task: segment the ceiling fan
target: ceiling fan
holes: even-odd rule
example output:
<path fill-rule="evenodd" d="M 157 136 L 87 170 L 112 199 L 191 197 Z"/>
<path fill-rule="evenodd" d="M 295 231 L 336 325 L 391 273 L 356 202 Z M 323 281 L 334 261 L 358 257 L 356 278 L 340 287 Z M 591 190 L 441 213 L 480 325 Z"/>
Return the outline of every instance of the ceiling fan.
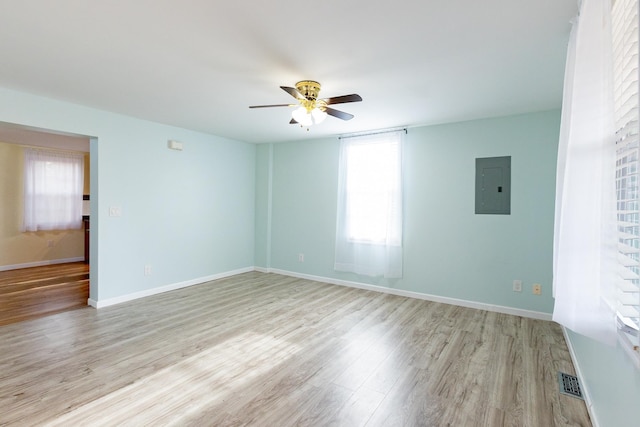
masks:
<path fill-rule="evenodd" d="M 285 91 L 298 100 L 298 104 L 285 104 L 259 105 L 251 106 L 248 108 L 290 107 L 299 107 L 292 112 L 292 118 L 289 124 L 299 124 L 307 128 L 313 124 L 319 124 L 329 115 L 344 120 L 348 120 L 353 119 L 354 115 L 328 107 L 335 104 L 363 101 L 359 94 L 353 94 L 327 98 L 318 98 L 321 87 L 319 82 L 308 80 L 304 80 L 296 83 L 295 88 L 291 87 L 279 86 Z"/>

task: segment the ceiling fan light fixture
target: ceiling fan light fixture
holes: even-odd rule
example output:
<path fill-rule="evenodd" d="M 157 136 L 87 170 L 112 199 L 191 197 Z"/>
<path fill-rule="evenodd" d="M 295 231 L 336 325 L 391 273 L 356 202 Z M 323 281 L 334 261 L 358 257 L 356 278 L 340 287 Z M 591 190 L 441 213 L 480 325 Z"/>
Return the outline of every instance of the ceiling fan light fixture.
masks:
<path fill-rule="evenodd" d="M 326 118 L 327 117 L 327 113 L 319 108 L 317 107 L 311 111 L 311 114 L 315 123 L 315 124 L 319 124 L 323 122 Z"/>
<path fill-rule="evenodd" d="M 292 118 L 302 126 L 310 126 L 313 124 L 312 115 L 308 112 L 306 108 L 302 106 L 299 107 L 292 112 Z"/>

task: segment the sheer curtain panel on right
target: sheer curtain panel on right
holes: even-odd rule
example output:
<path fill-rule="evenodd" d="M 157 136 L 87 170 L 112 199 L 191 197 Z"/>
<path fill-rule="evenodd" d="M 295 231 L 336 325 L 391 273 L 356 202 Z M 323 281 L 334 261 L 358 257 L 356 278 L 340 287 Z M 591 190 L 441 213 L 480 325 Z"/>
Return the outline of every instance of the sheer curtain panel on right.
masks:
<path fill-rule="evenodd" d="M 557 169 L 553 291 L 555 299 L 553 320 L 577 333 L 605 342 L 615 342 L 614 314 L 610 305 L 611 287 L 617 273 L 616 256 L 615 203 L 615 149 L 614 142 L 612 56 L 610 6 L 609 0 L 583 0 L 579 16 L 574 22 L 567 53 Z"/>
<path fill-rule="evenodd" d="M 403 257 L 402 242 L 402 149 L 405 130 L 352 137 L 342 138 L 340 144 L 338 202 L 335 261 L 335 270 L 349 272 L 374 277 L 401 278 Z"/>
<path fill-rule="evenodd" d="M 566 70 L 558 157 L 554 246 L 554 320 L 577 333 L 612 344 L 620 338 L 640 366 L 640 213 L 640 142 L 638 136 L 639 81 L 638 76 L 638 0 L 583 0 L 571 35 Z"/>

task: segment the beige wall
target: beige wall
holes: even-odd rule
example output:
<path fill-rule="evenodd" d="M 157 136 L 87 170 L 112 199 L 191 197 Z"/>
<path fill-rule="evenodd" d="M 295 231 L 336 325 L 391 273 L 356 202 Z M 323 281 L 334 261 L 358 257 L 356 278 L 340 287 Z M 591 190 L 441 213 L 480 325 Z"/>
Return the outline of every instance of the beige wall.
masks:
<path fill-rule="evenodd" d="M 0 142 L 0 270 L 36 264 L 45 264 L 61 260 L 84 257 L 84 230 L 57 231 L 21 232 L 23 195 L 23 156 L 22 147 L 18 145 Z M 88 195 L 89 176 L 88 154 L 85 158 L 85 191 Z"/>

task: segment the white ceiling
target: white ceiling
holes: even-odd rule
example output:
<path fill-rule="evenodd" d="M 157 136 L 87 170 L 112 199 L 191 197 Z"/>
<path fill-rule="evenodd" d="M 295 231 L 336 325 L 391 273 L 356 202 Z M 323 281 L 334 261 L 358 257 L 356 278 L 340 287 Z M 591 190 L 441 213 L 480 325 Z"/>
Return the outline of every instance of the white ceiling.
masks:
<path fill-rule="evenodd" d="M 0 0 L 0 86 L 249 142 L 279 142 L 393 127 L 424 125 L 560 108 L 565 57 L 571 20 L 577 12 L 577 0 L 449 0 L 441 1 L 323 0 L 218 1 L 214 0 L 120 0 L 100 1 L 70 0 Z M 308 131 L 289 124 L 290 108 L 249 109 L 248 105 L 289 103 L 293 99 L 278 86 L 293 86 L 300 79 L 315 79 L 323 85 L 322 98 L 358 92 L 364 102 L 334 106 L 356 116 L 347 123 L 332 117 Z"/>

